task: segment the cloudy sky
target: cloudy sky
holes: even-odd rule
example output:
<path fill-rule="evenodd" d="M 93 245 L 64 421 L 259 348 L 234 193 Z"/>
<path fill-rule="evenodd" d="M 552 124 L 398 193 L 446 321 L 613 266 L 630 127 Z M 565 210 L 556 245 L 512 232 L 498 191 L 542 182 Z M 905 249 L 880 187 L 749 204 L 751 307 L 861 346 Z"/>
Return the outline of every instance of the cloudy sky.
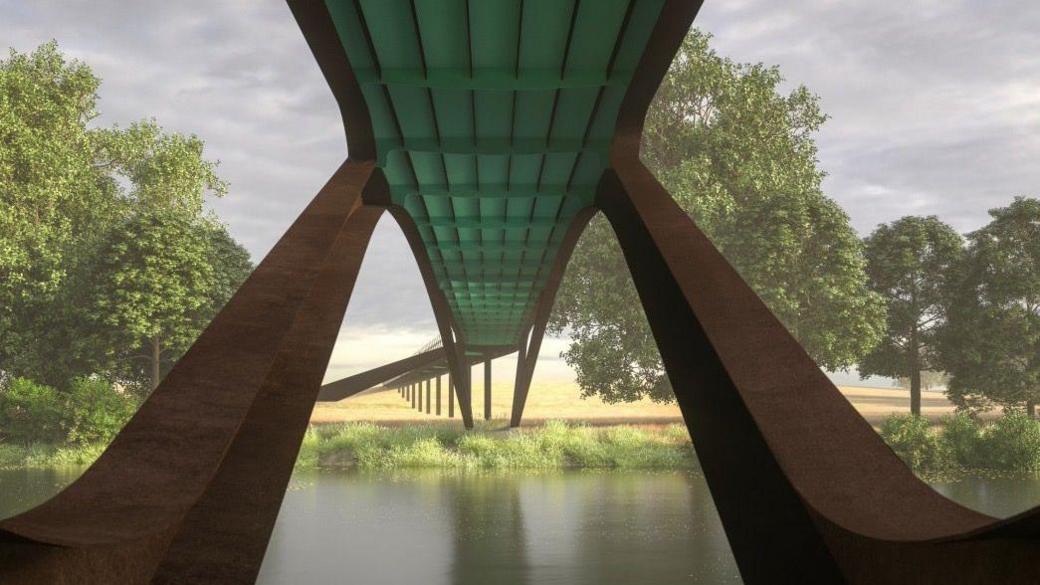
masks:
<path fill-rule="evenodd" d="M 863 0 L 707 0 L 695 24 L 714 34 L 717 51 L 734 59 L 779 65 L 790 86 L 804 84 L 820 96 L 830 119 L 818 138 L 826 192 L 843 205 L 861 233 L 906 214 L 936 214 L 965 232 L 986 222 L 986 209 L 1005 204 L 1013 195 L 1040 195 L 1040 4 L 1032 0 L 910 0 L 883 2 Z M 25 52 L 53 38 L 66 53 L 89 64 L 102 79 L 99 124 L 124 124 L 149 116 L 170 130 L 201 135 L 232 191 L 212 206 L 258 261 L 346 155 L 338 109 L 286 5 L 280 0 L 0 0 L 0 44 Z M 403 356 L 435 335 L 436 329 L 414 259 L 388 216 L 378 225 L 327 376 L 333 378 Z M 568 369 L 555 357 L 566 343 L 558 339 L 544 347 L 538 377 L 570 377 Z M 507 366 L 495 378 L 510 376 Z"/>

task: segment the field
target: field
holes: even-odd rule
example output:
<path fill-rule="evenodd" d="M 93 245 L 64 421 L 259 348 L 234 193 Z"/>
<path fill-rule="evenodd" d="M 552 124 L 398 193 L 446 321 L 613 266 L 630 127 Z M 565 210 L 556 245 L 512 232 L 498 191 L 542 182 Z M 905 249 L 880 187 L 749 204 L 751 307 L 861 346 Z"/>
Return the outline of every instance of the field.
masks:
<path fill-rule="evenodd" d="M 682 422 L 679 410 L 675 404 L 659 404 L 646 400 L 634 403 L 608 404 L 597 398 L 581 399 L 577 386 L 572 383 L 545 383 L 532 386 L 524 416 L 524 425 L 535 425 L 548 420 L 561 420 L 598 425 L 623 424 L 668 424 Z M 361 421 L 392 425 L 416 422 L 430 422 L 438 418 L 432 414 L 419 413 L 395 391 L 374 389 L 355 397 L 335 403 L 320 403 L 315 408 L 311 419 L 314 424 Z M 889 414 L 909 412 L 909 399 L 907 390 L 854 387 L 840 387 L 841 391 L 868 421 L 877 426 Z M 512 385 L 501 384 L 492 386 L 492 418 L 507 419 L 511 410 Z M 923 415 L 935 420 L 954 411 L 952 406 L 940 392 L 925 392 L 923 399 Z M 478 383 L 473 402 L 474 415 L 478 418 L 483 416 L 483 389 Z M 447 391 L 442 389 L 442 420 L 447 418 Z"/>

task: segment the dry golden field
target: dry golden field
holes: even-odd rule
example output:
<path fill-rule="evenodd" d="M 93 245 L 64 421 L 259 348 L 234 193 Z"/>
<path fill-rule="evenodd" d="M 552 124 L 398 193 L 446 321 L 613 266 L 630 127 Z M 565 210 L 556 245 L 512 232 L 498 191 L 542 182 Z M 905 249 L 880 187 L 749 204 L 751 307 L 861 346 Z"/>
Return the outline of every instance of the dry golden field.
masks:
<path fill-rule="evenodd" d="M 577 385 L 570 383 L 537 383 L 532 386 L 524 418 L 525 424 L 536 424 L 543 420 L 557 419 L 594 424 L 662 424 L 682 421 L 676 404 L 659 404 L 646 400 L 634 403 L 608 404 L 596 398 L 581 399 Z M 447 419 L 447 391 L 442 389 L 442 417 L 418 412 L 410 408 L 410 403 L 401 398 L 396 391 L 375 389 L 354 397 L 335 403 L 320 403 L 313 411 L 312 422 L 318 424 L 351 421 L 366 421 L 389 424 Z M 855 387 L 839 387 L 841 391 L 868 421 L 876 425 L 889 414 L 909 412 L 908 392 L 901 389 L 886 389 Z M 506 383 L 492 386 L 492 416 L 496 419 L 507 419 L 511 408 L 512 387 Z M 934 420 L 953 411 L 953 407 L 940 392 L 924 392 L 923 414 Z M 477 381 L 473 409 L 476 417 L 483 417 L 483 388 Z"/>

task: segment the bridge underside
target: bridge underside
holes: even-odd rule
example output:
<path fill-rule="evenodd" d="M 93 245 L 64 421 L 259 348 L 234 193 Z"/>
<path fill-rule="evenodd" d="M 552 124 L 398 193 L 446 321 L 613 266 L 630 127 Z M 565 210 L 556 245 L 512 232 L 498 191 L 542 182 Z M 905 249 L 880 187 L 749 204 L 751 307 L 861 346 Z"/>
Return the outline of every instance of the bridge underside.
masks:
<path fill-rule="evenodd" d="M 0 582 L 6 584 L 69 583 L 252 583 L 256 577 L 372 229 L 384 210 L 394 215 L 412 246 L 438 320 L 447 369 L 454 379 L 464 421 L 471 425 L 469 358 L 480 347 L 516 346 L 529 373 L 566 257 L 591 213 L 601 211 L 614 226 L 744 581 L 750 584 L 1034 584 L 1040 582 L 1040 509 L 1000 521 L 960 507 L 918 480 L 860 417 L 638 159 L 643 117 L 700 4 L 692 0 L 505 0 L 437 2 L 417 0 L 289 0 L 292 9 L 343 112 L 351 155 L 94 465 L 59 495 L 26 513 L 0 522 Z M 497 70 L 510 57 L 528 64 L 526 51 L 543 51 L 550 74 Z M 604 95 L 583 117 L 562 102 L 573 92 Z M 555 94 L 549 116 L 519 94 L 530 91 Z M 464 36 L 469 52 L 436 53 Z M 544 158 L 545 169 L 535 174 L 520 158 Z M 504 92 L 505 99 L 485 98 L 483 91 Z M 599 156 L 597 173 L 582 161 Z M 464 56 L 470 68 L 455 70 Z"/>

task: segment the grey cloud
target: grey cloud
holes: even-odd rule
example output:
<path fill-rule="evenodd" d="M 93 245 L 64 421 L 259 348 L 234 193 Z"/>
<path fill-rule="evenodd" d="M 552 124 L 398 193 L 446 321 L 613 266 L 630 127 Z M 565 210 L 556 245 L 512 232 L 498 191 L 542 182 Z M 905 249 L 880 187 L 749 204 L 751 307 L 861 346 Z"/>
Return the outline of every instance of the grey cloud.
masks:
<path fill-rule="evenodd" d="M 829 172 L 824 189 L 847 209 L 856 227 L 863 232 L 905 214 L 937 214 L 965 231 L 986 221 L 986 209 L 1007 203 L 1013 195 L 1040 194 L 1040 61 L 1040 2 L 917 0 L 894 2 L 811 0 L 779 3 L 766 0 L 707 0 L 696 24 L 714 34 L 719 52 L 734 59 L 780 65 L 789 86 L 804 84 L 820 95 L 831 118 L 819 136 L 821 165 Z M 285 4 L 279 0 L 149 2 L 118 0 L 0 0 L 0 44 L 26 51 L 53 37 L 68 53 L 89 63 L 103 79 L 100 123 L 126 123 L 151 115 L 170 130 L 196 133 L 207 141 L 207 155 L 221 161 L 220 173 L 231 182 L 231 194 L 212 205 L 256 259 L 261 258 L 344 157 L 346 150 L 336 105 Z M 348 313 L 347 324 L 396 326 L 402 331 L 434 331 L 433 320 L 414 260 L 393 222 L 386 217 L 377 229 Z"/>
<path fill-rule="evenodd" d="M 745 2 L 706 2 L 697 24 L 715 33 L 718 51 L 737 60 L 779 64 L 790 85 L 804 84 L 822 97 L 824 110 L 832 116 L 819 137 L 821 166 L 830 173 L 824 189 L 848 210 L 855 226 L 863 232 L 905 214 L 936 214 L 965 231 L 986 222 L 986 210 L 1007 203 L 1013 195 L 1040 194 L 1040 169 L 1033 163 L 1040 155 L 1040 55 L 1040 5 L 1032 2 L 934 2 L 844 2 L 816 0 L 796 3 Z"/>

